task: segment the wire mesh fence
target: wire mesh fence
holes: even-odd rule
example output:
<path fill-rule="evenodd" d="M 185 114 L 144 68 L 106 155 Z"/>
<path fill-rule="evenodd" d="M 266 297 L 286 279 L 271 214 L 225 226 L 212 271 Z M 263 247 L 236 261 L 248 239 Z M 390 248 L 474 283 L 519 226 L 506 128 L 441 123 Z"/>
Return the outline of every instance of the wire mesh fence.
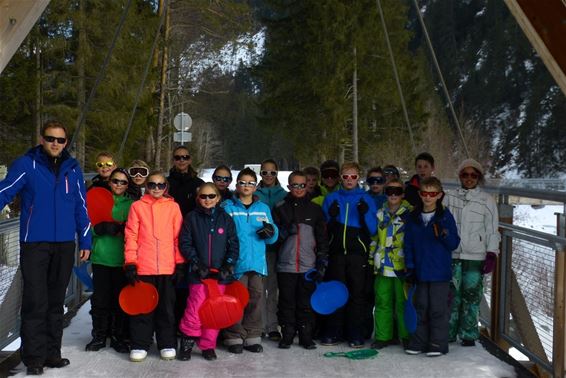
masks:
<path fill-rule="evenodd" d="M 21 302 L 22 281 L 19 266 L 19 223 L 17 219 L 14 220 L 4 221 L 0 222 L 0 320 L 0 351 L 19 337 L 19 313 Z"/>

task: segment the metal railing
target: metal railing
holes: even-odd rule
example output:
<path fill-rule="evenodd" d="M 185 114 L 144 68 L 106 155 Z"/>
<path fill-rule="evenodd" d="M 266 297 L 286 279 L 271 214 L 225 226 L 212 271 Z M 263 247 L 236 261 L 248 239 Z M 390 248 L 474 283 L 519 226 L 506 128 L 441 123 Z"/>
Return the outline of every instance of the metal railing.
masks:
<path fill-rule="evenodd" d="M 19 263 L 20 246 L 19 243 L 19 218 L 14 218 L 0 221 L 0 351 L 17 339 L 19 338 L 20 322 L 20 312 L 22 291 L 23 287 Z M 81 287 L 79 282 L 75 275 L 72 275 L 66 294 L 65 303 L 67 310 L 73 310 L 77 308 L 81 300 Z"/>

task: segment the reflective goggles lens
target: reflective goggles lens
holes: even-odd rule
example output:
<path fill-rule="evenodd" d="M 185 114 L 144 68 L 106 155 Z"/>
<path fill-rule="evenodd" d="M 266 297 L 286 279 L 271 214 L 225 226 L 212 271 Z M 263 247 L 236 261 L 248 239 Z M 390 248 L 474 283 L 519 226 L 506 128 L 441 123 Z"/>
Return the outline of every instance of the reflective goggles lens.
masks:
<path fill-rule="evenodd" d="M 293 184 L 289 184 L 290 189 L 294 189 L 296 190 L 300 189 L 304 189 L 306 188 L 306 184 L 302 183 L 301 184 L 295 183 Z"/>
<path fill-rule="evenodd" d="M 404 189 L 402 187 L 392 186 L 387 186 L 389 187 L 385 187 L 384 192 L 387 196 L 400 196 L 404 193 Z"/>
<path fill-rule="evenodd" d="M 370 185 L 381 185 L 385 184 L 386 180 L 384 177 L 380 176 L 375 176 L 371 177 L 368 177 L 366 180 L 367 184 Z"/>
<path fill-rule="evenodd" d="M 438 195 L 443 192 L 437 192 L 423 191 L 419 191 L 420 196 L 423 197 L 430 197 L 430 198 L 434 197 Z"/>
<path fill-rule="evenodd" d="M 131 167 L 133 168 L 129 168 L 128 171 L 129 175 L 133 177 L 138 176 L 142 177 L 144 178 L 148 176 L 149 172 L 149 171 L 147 168 L 143 167 Z"/>
<path fill-rule="evenodd" d="M 245 181 L 241 180 L 237 182 L 238 187 L 239 186 L 248 187 L 254 187 L 258 184 L 254 181 Z"/>
<path fill-rule="evenodd" d="M 96 167 L 100 168 L 107 167 L 109 168 L 110 167 L 114 166 L 114 162 L 112 161 L 109 161 L 105 162 L 96 162 Z"/>

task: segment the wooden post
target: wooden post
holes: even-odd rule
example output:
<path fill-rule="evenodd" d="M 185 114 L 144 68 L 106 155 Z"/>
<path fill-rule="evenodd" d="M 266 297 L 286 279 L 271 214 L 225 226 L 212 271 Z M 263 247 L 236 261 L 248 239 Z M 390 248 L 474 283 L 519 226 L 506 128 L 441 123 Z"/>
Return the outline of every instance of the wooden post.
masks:
<path fill-rule="evenodd" d="M 564 377 L 565 369 L 566 335 L 565 331 L 566 311 L 565 302 L 566 304 L 566 255 L 566 246 L 561 246 L 556 250 L 555 257 L 555 279 L 554 302 L 553 340 L 553 355 L 552 359 L 553 367 L 553 373 L 554 377 Z M 557 213 L 557 235 L 562 237 L 566 234 L 565 229 L 565 214 Z"/>

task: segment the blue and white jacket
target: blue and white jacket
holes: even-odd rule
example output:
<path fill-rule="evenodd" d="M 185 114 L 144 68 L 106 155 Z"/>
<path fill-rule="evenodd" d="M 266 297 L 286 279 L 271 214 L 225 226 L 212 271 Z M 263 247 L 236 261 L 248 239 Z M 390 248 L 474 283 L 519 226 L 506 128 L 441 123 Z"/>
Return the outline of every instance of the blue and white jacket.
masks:
<path fill-rule="evenodd" d="M 91 249 L 91 242 L 90 221 L 87 214 L 84 179 L 77 161 L 71 157 L 67 150 L 63 150 L 57 178 L 52 168 L 50 158 L 43 150 L 43 146 L 36 146 L 28 151 L 25 155 L 17 159 L 10 167 L 6 179 L 0 182 L 0 208 L 11 202 L 19 192 L 21 199 L 20 230 L 20 242 L 62 242 L 75 241 L 78 234 L 79 249 Z"/>
<path fill-rule="evenodd" d="M 232 199 L 224 201 L 222 205 L 225 211 L 231 216 L 234 221 L 239 241 L 239 256 L 235 266 L 235 277 L 239 279 L 245 272 L 253 271 L 263 275 L 267 275 L 266 250 L 266 245 L 275 243 L 278 238 L 278 229 L 273 221 L 270 209 L 266 204 L 258 200 L 254 196 L 254 203 L 247 209 L 235 195 Z M 273 225 L 275 232 L 273 237 L 264 240 L 259 238 L 256 232 L 263 227 L 263 221 Z"/>

